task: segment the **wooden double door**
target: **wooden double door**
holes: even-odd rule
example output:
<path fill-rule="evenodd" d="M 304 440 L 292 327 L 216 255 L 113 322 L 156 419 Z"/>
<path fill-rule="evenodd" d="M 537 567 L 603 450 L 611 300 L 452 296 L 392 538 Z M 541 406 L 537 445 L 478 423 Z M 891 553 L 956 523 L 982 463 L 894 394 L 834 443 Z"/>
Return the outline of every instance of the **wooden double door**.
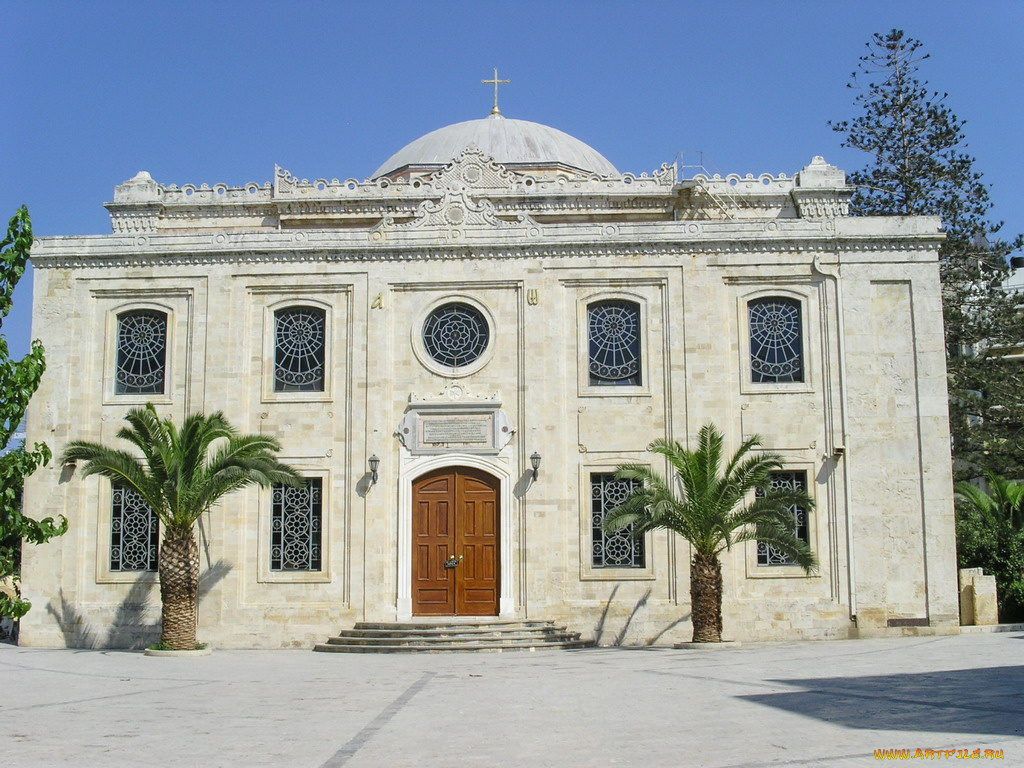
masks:
<path fill-rule="evenodd" d="M 415 616 L 494 616 L 498 614 L 500 593 L 499 576 L 499 481 L 484 471 L 462 467 L 452 467 L 432 472 L 417 479 L 412 488 L 412 611 Z"/>

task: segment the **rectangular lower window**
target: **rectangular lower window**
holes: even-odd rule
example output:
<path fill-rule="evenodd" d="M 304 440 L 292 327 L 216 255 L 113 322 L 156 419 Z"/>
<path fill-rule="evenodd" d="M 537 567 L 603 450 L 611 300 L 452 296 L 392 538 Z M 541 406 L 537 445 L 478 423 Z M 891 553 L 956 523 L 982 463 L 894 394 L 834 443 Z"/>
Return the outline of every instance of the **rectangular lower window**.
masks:
<path fill-rule="evenodd" d="M 590 477 L 591 495 L 592 564 L 593 568 L 645 568 L 644 539 L 632 537 L 633 525 L 613 533 L 606 533 L 602 527 L 606 513 L 619 505 L 639 487 L 639 482 L 632 480 L 617 479 L 614 473 L 592 473 Z"/>
<path fill-rule="evenodd" d="M 807 491 L 807 471 L 777 471 L 771 473 L 770 486 L 774 489 L 800 490 Z M 791 566 L 796 564 L 793 560 L 768 543 L 757 541 L 757 566 Z M 809 544 L 808 514 L 806 509 L 793 504 L 789 509 L 792 516 L 792 531 L 797 538 Z M 756 495 L 761 496 L 762 492 L 758 491 Z"/>
<path fill-rule="evenodd" d="M 270 571 L 322 571 L 322 478 L 307 478 L 305 484 L 295 487 L 276 483 L 272 490 L 271 549 Z"/>
<path fill-rule="evenodd" d="M 156 571 L 158 562 L 159 534 L 159 519 L 140 494 L 132 488 L 114 483 L 112 487 L 110 568 L 113 572 Z"/>

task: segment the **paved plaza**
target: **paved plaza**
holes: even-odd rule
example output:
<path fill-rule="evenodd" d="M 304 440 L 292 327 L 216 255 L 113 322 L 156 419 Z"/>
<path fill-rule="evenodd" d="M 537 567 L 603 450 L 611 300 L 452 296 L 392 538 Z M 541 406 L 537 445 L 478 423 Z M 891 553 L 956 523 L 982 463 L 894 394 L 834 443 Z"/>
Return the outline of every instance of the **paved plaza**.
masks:
<path fill-rule="evenodd" d="M 629 649 L 613 648 L 495 654 L 370 655 L 318 654 L 306 651 L 217 651 L 205 659 L 150 658 L 137 651 L 47 650 L 0 645 L 0 766 L 12 767 L 277 766 L 301 768 L 555 766 L 562 768 L 602 766 L 761 766 L 878 764 L 875 749 L 1003 750 L 1002 765 L 1024 765 L 1024 632 L 920 638 L 763 644 L 718 650 Z"/>

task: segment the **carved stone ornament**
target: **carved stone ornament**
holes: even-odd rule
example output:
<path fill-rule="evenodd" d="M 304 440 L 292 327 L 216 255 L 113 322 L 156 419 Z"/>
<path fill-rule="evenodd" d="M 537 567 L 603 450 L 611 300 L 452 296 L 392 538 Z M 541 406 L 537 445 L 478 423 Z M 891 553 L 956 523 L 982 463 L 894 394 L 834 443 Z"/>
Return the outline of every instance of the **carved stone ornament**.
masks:
<path fill-rule="evenodd" d="M 497 217 L 493 203 L 486 199 L 472 199 L 466 190 L 447 190 L 439 202 L 425 201 L 420 204 L 413 219 L 407 222 L 395 223 L 393 216 L 385 217 L 379 225 L 373 229 L 370 233 L 388 230 L 407 230 L 425 228 L 456 229 L 524 229 L 537 228 L 538 224 L 527 213 L 516 213 L 514 222 Z"/>
<path fill-rule="evenodd" d="M 395 434 L 412 455 L 428 455 L 454 452 L 496 455 L 509 443 L 516 431 L 501 407 L 501 401 L 497 393 L 485 396 L 468 394 L 458 383 L 451 383 L 440 394 L 423 397 L 411 394 L 409 407 Z"/>
<path fill-rule="evenodd" d="M 453 161 L 430 176 L 427 182 L 434 190 L 457 190 L 467 187 L 477 190 L 510 190 L 523 179 L 484 154 L 476 146 L 471 146 L 466 149 Z"/>

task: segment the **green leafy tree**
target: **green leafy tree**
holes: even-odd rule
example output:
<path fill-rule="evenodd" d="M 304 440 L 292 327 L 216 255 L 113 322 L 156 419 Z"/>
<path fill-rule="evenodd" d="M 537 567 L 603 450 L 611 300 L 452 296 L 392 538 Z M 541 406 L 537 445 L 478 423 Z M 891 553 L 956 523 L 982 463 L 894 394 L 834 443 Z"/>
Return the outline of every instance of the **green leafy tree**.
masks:
<path fill-rule="evenodd" d="M 849 176 L 856 189 L 851 208 L 856 215 L 934 215 L 940 217 L 947 235 L 939 253 L 949 381 L 949 400 L 955 474 L 959 480 L 976 477 L 986 470 L 1017 477 L 1024 469 L 1024 367 L 1004 354 L 1024 342 L 1024 317 L 1015 298 L 1001 287 L 1009 272 L 1007 256 L 1023 244 L 1020 236 L 1005 241 L 997 236 L 1003 224 L 987 219 L 992 206 L 988 187 L 974 168 L 974 158 L 965 152 L 965 123 L 946 105 L 947 95 L 933 92 L 917 76 L 920 64 L 930 56 L 921 52 L 922 44 L 898 30 L 874 35 L 850 83 L 860 114 L 852 120 L 829 123 L 844 138 L 842 145 L 869 153 L 869 164 Z"/>
<path fill-rule="evenodd" d="M 72 441 L 64 451 L 62 462 L 84 463 L 83 476 L 97 474 L 137 491 L 159 518 L 163 533 L 158 562 L 162 611 L 162 645 L 171 651 L 196 649 L 198 585 L 201 565 L 193 528 L 200 517 L 224 496 L 249 485 L 268 486 L 275 483 L 300 485 L 304 480 L 274 456 L 281 446 L 271 436 L 238 434 L 221 413 L 187 415 L 179 429 L 171 419 L 160 419 L 153 404 L 130 410 L 117 437 L 133 445 L 134 453 L 84 441 Z"/>
<path fill-rule="evenodd" d="M 818 565 L 807 544 L 795 535 L 791 508 L 795 506 L 811 511 L 814 502 L 805 491 L 770 487 L 771 473 L 784 467 L 779 455 L 755 451 L 761 444 L 758 435 L 745 441 L 723 467 L 723 436 L 713 424 L 704 425 L 699 433 L 697 450 L 689 451 L 676 441 L 656 440 L 647 449 L 668 459 L 674 476 L 668 479 L 644 464 L 621 464 L 615 476 L 640 483 L 628 499 L 605 515 L 604 528 L 610 532 L 632 526 L 633 535 L 639 537 L 652 530 L 663 529 L 677 533 L 692 545 L 690 568 L 691 618 L 694 642 L 720 642 L 722 633 L 722 576 L 719 555 L 735 543 L 758 540 L 771 545 L 809 573 Z M 682 493 L 676 493 L 677 481 Z"/>
<path fill-rule="evenodd" d="M 30 451 L 22 445 L 8 450 L 11 437 L 23 419 L 30 399 L 36 390 L 45 369 L 44 349 L 39 341 L 33 341 L 30 352 L 20 361 L 11 359 L 6 338 L 0 334 L 0 461 L 0 615 L 18 619 L 30 609 L 30 603 L 22 598 L 19 585 L 20 558 L 22 543 L 40 544 L 67 531 L 68 522 L 64 517 L 37 520 L 24 513 L 22 506 L 22 493 L 25 479 L 51 458 L 50 449 L 43 443 L 36 443 Z M 13 291 L 25 272 L 33 238 L 29 212 L 23 205 L 10 221 L 6 235 L 0 245 L 0 330 L 13 305 Z"/>
<path fill-rule="evenodd" d="M 1024 620 L 1024 483 L 1010 481 L 991 472 L 985 472 L 989 491 L 967 482 L 956 484 L 958 559 L 961 568 L 981 567 L 996 578 L 1000 621 L 1013 622 Z"/>

